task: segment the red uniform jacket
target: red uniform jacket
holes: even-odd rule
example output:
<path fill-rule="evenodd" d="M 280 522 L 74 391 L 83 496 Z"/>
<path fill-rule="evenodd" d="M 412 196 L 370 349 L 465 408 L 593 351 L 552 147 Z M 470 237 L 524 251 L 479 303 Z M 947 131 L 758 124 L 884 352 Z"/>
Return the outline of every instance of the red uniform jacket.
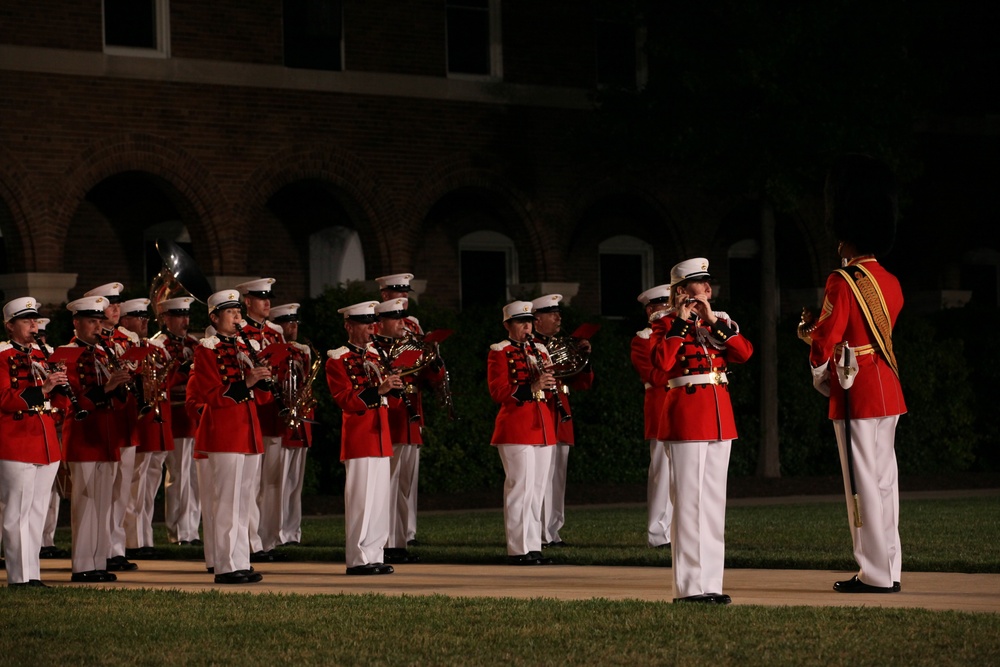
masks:
<path fill-rule="evenodd" d="M 2 342 L 0 346 L 0 459 L 35 464 L 49 464 L 60 460 L 61 456 L 54 413 L 58 409 L 68 407 L 68 399 L 54 392 L 47 396 L 43 394 L 45 356 L 37 346 L 33 345 L 29 348 L 10 342 Z"/>
<path fill-rule="evenodd" d="M 129 446 L 130 437 L 127 413 L 127 401 L 128 395 L 122 385 L 108 395 L 103 388 L 110 373 L 107 355 L 103 349 L 88 345 L 74 337 L 66 347 L 84 348 L 76 363 L 68 366 L 67 373 L 69 381 L 80 408 L 88 411 L 89 415 L 78 422 L 68 414 L 63 424 L 63 442 L 66 462 L 115 462 L 120 460 L 120 447 Z"/>
<path fill-rule="evenodd" d="M 716 313 L 718 320 L 712 327 L 701 321 L 697 323 L 680 319 L 674 311 L 665 311 L 666 315 L 651 322 L 652 360 L 654 367 L 666 373 L 668 381 L 689 376 L 703 376 L 726 371 L 729 363 L 743 363 L 752 356 L 753 346 L 739 333 L 738 326 L 723 313 Z M 715 441 L 737 439 L 737 434 L 728 384 L 710 384 L 690 384 L 668 389 L 659 426 L 657 439 L 665 441 Z"/>
<path fill-rule="evenodd" d="M 594 380 L 594 373 L 589 361 L 581 371 L 571 376 L 561 378 L 557 378 L 557 392 L 547 392 L 547 402 L 553 413 L 554 422 L 556 426 L 556 437 L 559 444 L 575 445 L 575 439 L 573 423 L 573 419 L 563 420 L 562 415 L 572 415 L 569 395 L 571 391 L 587 390 L 592 387 Z M 552 337 L 534 332 L 534 342 L 547 346 Z M 562 402 L 563 410 L 562 413 L 556 405 L 556 401 Z"/>
<path fill-rule="evenodd" d="M 271 344 L 285 342 L 281 327 L 269 322 L 260 323 L 247 318 L 242 328 L 249 339 L 257 342 L 260 350 Z M 278 401 L 272 401 L 259 407 L 258 413 L 261 431 L 264 437 L 279 437 L 284 435 L 286 431 L 284 421 L 280 415 L 281 405 Z M 261 389 L 258 393 L 264 393 Z"/>
<path fill-rule="evenodd" d="M 856 352 L 858 371 L 850 391 L 851 417 L 861 419 L 897 415 L 907 412 L 898 377 L 873 339 L 872 332 L 848 282 L 841 274 L 834 272 L 827 279 L 822 313 L 810 334 L 812 338 L 810 361 L 815 368 L 826 364 L 832 359 L 834 346 L 845 341 L 853 348 L 862 348 Z M 903 297 L 898 280 L 872 258 L 859 261 L 873 276 L 886 306 L 889 331 L 893 327 L 903 304 Z M 829 419 L 843 420 L 845 416 L 845 395 L 831 367 Z"/>
<path fill-rule="evenodd" d="M 534 346 L 541 359 L 537 359 L 524 344 L 514 343 L 508 339 L 491 346 L 488 358 L 488 385 L 491 396 L 500 406 L 491 440 L 492 445 L 516 444 L 521 445 L 556 445 L 556 432 L 552 409 L 544 396 L 540 400 L 531 394 L 530 384 L 537 375 L 537 368 L 548 363 L 548 353 L 543 345 Z"/>
<path fill-rule="evenodd" d="M 144 398 L 153 408 L 144 415 L 139 417 L 136 425 L 137 453 L 169 451 L 174 449 L 172 427 L 172 412 L 169 395 L 170 373 L 174 365 L 164 346 L 162 339 L 155 338 L 144 341 L 144 345 L 151 349 L 149 356 L 144 360 L 143 364 L 155 364 L 167 375 L 160 396 L 151 396 L 144 390 Z"/>
<path fill-rule="evenodd" d="M 645 387 L 644 404 L 644 437 L 648 440 L 657 439 L 660 424 L 663 414 L 667 392 L 668 374 L 652 365 L 652 329 L 648 327 L 636 333 L 631 344 L 631 361 Z"/>
<path fill-rule="evenodd" d="M 390 457 L 393 453 L 388 416 L 387 401 L 377 392 L 382 377 L 378 369 L 379 356 L 370 346 L 362 349 L 349 343 L 329 352 L 325 367 L 327 383 L 334 401 L 343 412 L 341 436 L 341 460 L 371 457 Z"/>
<path fill-rule="evenodd" d="M 174 438 L 194 437 L 196 424 L 187 411 L 184 404 L 187 384 L 195 349 L 198 343 L 197 339 L 190 335 L 181 338 L 164 329 L 153 336 L 150 341 L 161 342 L 169 357 L 170 370 L 167 381 L 168 396 L 171 404 L 170 413 L 171 431 Z"/>
<path fill-rule="evenodd" d="M 304 389 L 303 383 L 308 381 L 312 363 L 310 347 L 296 342 L 290 342 L 289 358 L 279 367 L 275 367 L 277 386 L 284 386 L 290 373 L 295 373 L 298 379 L 299 393 Z M 304 420 L 299 427 L 294 430 L 288 427 L 286 418 L 282 417 L 282 446 L 290 448 L 310 447 L 312 443 L 312 424 Z M 316 410 L 312 409 L 304 416 L 309 419 L 313 418 Z M 292 407 L 289 400 L 290 397 L 286 397 L 287 407 Z"/>
<path fill-rule="evenodd" d="M 255 454 L 263 453 L 263 444 L 256 406 L 272 400 L 270 393 L 248 389 L 244 377 L 244 368 L 249 367 L 250 361 L 243 341 L 219 334 L 202 340 L 196 349 L 194 363 L 187 387 L 188 402 L 201 407 L 201 414 L 195 438 L 195 450 L 206 453 L 232 453 Z"/>

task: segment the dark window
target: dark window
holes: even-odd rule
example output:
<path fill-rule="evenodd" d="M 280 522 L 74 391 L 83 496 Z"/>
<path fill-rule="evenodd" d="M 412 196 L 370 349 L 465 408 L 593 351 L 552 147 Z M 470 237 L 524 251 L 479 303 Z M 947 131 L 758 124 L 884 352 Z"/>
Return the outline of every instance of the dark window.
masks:
<path fill-rule="evenodd" d="M 490 59 L 490 19 L 489 0 L 451 0 L 447 7 L 447 48 L 448 72 L 455 73 L 487 75 L 491 74 Z"/>
<path fill-rule="evenodd" d="M 600 285 L 601 315 L 613 317 L 624 317 L 634 315 L 636 295 L 643 291 L 643 257 L 638 254 L 600 254 Z"/>
<path fill-rule="evenodd" d="M 105 45 L 112 46 L 157 49 L 156 0 L 104 0 Z"/>
<path fill-rule="evenodd" d="M 508 273 L 507 260 L 507 253 L 499 251 L 462 250 L 461 255 L 461 296 L 463 309 L 476 306 L 492 306 L 506 302 L 507 292 L 506 277 Z"/>
<path fill-rule="evenodd" d="M 636 85 L 637 71 L 636 48 L 636 29 L 634 25 L 619 21 L 597 20 L 595 26 L 596 80 L 598 84 L 619 88 L 634 89 Z"/>
<path fill-rule="evenodd" d="M 285 66 L 292 68 L 297 68 L 339 71 L 343 69 L 342 58 L 342 47 L 343 17 L 341 0 L 283 0 L 283 29 Z"/>

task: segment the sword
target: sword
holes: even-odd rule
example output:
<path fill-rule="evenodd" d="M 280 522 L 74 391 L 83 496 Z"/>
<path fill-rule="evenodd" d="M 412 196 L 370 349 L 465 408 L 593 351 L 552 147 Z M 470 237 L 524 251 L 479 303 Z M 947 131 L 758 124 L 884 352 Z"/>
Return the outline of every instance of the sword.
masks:
<path fill-rule="evenodd" d="M 850 408 L 850 388 L 853 383 L 851 374 L 854 370 L 852 363 L 852 351 L 846 340 L 843 344 L 843 366 L 838 375 L 845 394 L 845 447 L 850 489 L 853 500 L 854 516 L 854 525 L 859 528 L 863 526 L 861 514 L 859 497 L 857 492 L 854 471 Z"/>

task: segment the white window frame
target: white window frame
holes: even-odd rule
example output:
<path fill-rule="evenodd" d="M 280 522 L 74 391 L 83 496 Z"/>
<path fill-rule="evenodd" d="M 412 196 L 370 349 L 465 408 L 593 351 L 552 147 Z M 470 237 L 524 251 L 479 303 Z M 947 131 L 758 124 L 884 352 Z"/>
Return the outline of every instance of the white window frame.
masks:
<path fill-rule="evenodd" d="M 489 65 L 490 73 L 485 75 L 465 73 L 446 72 L 447 78 L 458 80 L 483 81 L 498 81 L 503 79 L 501 0 L 489 0 L 488 12 L 489 16 L 489 55 L 490 61 Z M 445 48 L 445 63 L 447 71 L 448 55 L 447 50 L 448 42 L 446 31 Z"/>
<path fill-rule="evenodd" d="M 505 256 L 506 272 L 506 297 L 508 301 L 512 298 L 511 293 L 511 286 L 519 283 L 518 257 L 515 243 L 511 238 L 501 233 L 489 230 L 480 230 L 466 235 L 460 238 L 458 243 L 459 259 L 459 276 L 463 276 L 462 255 L 463 251 L 482 251 L 503 252 Z M 459 303 L 463 302 L 463 296 L 460 291 L 462 282 L 460 278 L 459 283 Z"/>
<path fill-rule="evenodd" d="M 636 237 L 628 235 L 617 235 L 606 239 L 598 244 L 598 254 L 637 255 L 641 256 L 642 274 L 642 284 L 653 286 L 654 266 L 654 250 L 652 245 Z"/>
<path fill-rule="evenodd" d="M 105 42 L 105 14 L 104 0 L 102 0 L 102 34 L 103 52 L 109 55 L 152 58 L 170 58 L 170 43 L 169 0 L 155 0 L 155 7 L 154 12 L 156 23 L 156 48 L 140 48 L 109 45 Z"/>

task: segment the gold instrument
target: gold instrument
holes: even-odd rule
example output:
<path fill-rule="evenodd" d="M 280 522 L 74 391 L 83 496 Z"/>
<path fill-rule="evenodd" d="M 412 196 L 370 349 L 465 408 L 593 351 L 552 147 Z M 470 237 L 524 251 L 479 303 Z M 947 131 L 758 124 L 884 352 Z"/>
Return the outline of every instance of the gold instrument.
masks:
<path fill-rule="evenodd" d="M 126 366 L 125 362 L 122 362 L 112 347 L 113 343 L 111 337 L 98 334 L 98 341 L 97 345 L 102 348 L 106 355 L 106 362 L 111 371 L 125 370 L 131 374 L 131 379 L 124 384 L 124 388 L 136 399 L 139 417 L 143 416 L 153 408 L 146 399 L 142 391 L 142 387 L 136 383 L 136 378 L 132 369 Z"/>
<path fill-rule="evenodd" d="M 161 401 L 167 401 L 166 385 L 169 374 L 176 361 L 166 364 L 160 364 L 157 358 L 158 354 L 154 351 L 145 357 L 140 364 L 139 372 L 142 381 L 143 395 L 152 407 L 155 421 L 162 422 Z M 140 417 L 145 416 L 141 413 Z"/>
<path fill-rule="evenodd" d="M 436 346 L 425 344 L 423 335 L 407 331 L 404 336 L 394 339 L 387 353 L 390 363 L 387 372 L 402 376 L 413 374 L 418 372 L 435 360 L 439 358 Z M 402 367 L 394 366 L 393 363 L 409 350 L 421 353 L 410 365 Z M 416 390 L 415 387 L 408 392 L 413 394 Z"/>
<path fill-rule="evenodd" d="M 588 357 L 579 349 L 579 340 L 571 337 L 560 336 L 549 339 L 546 343 L 546 348 L 549 352 L 550 364 L 547 370 L 557 378 L 565 378 L 581 373 L 588 361 Z"/>
<path fill-rule="evenodd" d="M 303 383 L 299 381 L 300 377 L 298 369 L 294 367 L 295 361 L 289 356 L 288 363 L 288 372 L 282 387 L 283 391 L 284 404 L 289 406 L 287 412 L 284 416 L 286 426 L 291 430 L 295 431 L 305 422 L 316 423 L 307 417 L 317 403 L 313 393 L 313 385 L 323 365 L 323 359 L 315 348 L 310 347 L 314 360 L 311 366 L 309 374 Z"/>
<path fill-rule="evenodd" d="M 152 281 L 149 297 L 155 312 L 159 311 L 156 307 L 164 300 L 180 296 L 182 292 L 188 292 L 201 303 L 207 303 L 208 298 L 212 293 L 212 288 L 193 260 L 175 242 L 162 238 L 156 240 L 155 245 L 165 265 Z"/>
<path fill-rule="evenodd" d="M 532 372 L 531 381 L 532 383 L 538 379 L 543 372 L 552 372 L 551 366 L 547 365 L 543 366 L 542 357 L 532 337 L 529 335 L 525 342 L 526 350 L 530 352 L 529 367 Z M 545 398 L 546 393 L 550 394 L 554 399 L 556 408 L 561 422 L 566 422 L 571 420 L 572 416 L 566 408 L 559 394 L 558 388 L 542 390 L 539 399 Z"/>

